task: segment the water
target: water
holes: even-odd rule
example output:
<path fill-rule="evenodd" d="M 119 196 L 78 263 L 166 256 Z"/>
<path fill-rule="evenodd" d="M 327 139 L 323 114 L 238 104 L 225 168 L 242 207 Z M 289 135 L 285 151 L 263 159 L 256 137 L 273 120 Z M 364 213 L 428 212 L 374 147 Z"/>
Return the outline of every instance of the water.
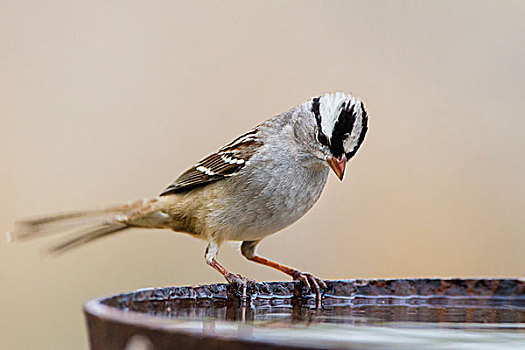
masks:
<path fill-rule="evenodd" d="M 476 281 L 469 284 L 461 281 L 451 285 L 446 281 L 439 284 L 442 291 L 448 293 L 453 290 L 458 295 L 421 295 L 420 291 L 433 284 L 419 281 L 394 288 L 379 281 L 377 285 L 370 283 L 365 286 L 366 294 L 345 294 L 349 281 L 334 286 L 334 293 L 325 295 L 319 308 L 312 297 L 292 297 L 287 289 L 272 289 L 271 293 L 261 294 L 247 303 L 221 295 L 194 289 L 188 294 L 179 295 L 182 289 L 147 290 L 137 293 L 113 297 L 105 302 L 123 310 L 148 315 L 156 327 L 161 323 L 164 330 L 177 331 L 183 330 L 194 334 L 237 339 L 286 346 L 301 346 L 311 348 L 336 349 L 525 349 L 525 296 L 522 292 L 523 284 L 510 285 L 500 282 L 497 286 L 494 282 L 480 283 Z M 419 294 L 399 296 L 394 293 L 412 290 L 415 285 Z M 505 292 L 492 293 L 496 287 Z"/>
<path fill-rule="evenodd" d="M 170 328 L 202 333 L 296 346 L 319 346 L 325 348 L 399 349 L 404 348 L 437 349 L 525 349 L 525 298 L 419 297 L 380 297 L 358 296 L 347 298 L 327 296 L 324 300 L 321 308 L 316 308 L 314 301 L 299 302 L 291 298 L 263 298 L 247 304 L 229 300 L 185 300 L 149 302 L 142 309 L 139 302 L 134 308 L 153 316 L 174 321 Z"/>

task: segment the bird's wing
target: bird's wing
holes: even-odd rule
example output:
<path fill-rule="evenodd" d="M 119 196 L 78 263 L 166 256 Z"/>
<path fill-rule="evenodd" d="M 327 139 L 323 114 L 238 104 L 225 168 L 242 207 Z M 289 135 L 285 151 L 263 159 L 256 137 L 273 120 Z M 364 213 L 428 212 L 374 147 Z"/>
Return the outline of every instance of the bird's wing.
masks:
<path fill-rule="evenodd" d="M 251 157 L 255 154 L 262 143 L 258 138 L 258 129 L 256 128 L 240 136 L 214 153 L 203 159 L 181 175 L 159 195 L 161 196 L 183 192 L 196 187 L 212 182 L 236 175 L 245 165 Z"/>

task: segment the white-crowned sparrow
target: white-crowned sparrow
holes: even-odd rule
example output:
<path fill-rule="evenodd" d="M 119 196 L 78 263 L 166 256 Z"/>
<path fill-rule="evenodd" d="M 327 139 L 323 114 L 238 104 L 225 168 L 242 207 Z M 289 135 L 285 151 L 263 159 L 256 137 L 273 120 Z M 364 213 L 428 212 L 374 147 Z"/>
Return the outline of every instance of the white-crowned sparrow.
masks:
<path fill-rule="evenodd" d="M 169 229 L 179 232 L 184 232 L 208 242 L 205 257 L 207 263 L 221 273 L 230 284 L 246 287 L 247 278 L 229 272 L 216 261 L 219 246 L 225 241 L 242 241 L 241 252 L 249 260 L 275 268 L 302 282 L 313 289 L 318 297 L 320 288 L 326 286 L 323 281 L 310 274 L 270 261 L 255 254 L 255 248 L 263 238 L 288 226 L 303 216 L 317 201 L 325 185 L 330 167 L 341 181 L 347 161 L 354 156 L 364 139 L 367 131 L 367 114 L 363 103 L 348 94 L 336 93 L 314 98 L 257 126 L 199 162 L 180 176 L 157 197 L 99 209 L 55 215 L 19 222 L 14 232 L 10 234 L 11 239 L 35 238 L 45 233 L 72 230 L 74 235 L 52 249 L 55 252 L 62 252 L 99 238 L 134 227 Z"/>

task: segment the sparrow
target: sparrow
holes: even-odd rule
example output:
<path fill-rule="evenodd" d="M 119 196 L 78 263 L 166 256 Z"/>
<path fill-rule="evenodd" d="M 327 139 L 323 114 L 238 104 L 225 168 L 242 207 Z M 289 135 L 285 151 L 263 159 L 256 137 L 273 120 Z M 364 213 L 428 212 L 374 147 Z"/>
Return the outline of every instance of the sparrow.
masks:
<path fill-rule="evenodd" d="M 313 98 L 262 123 L 198 162 L 180 176 L 156 197 L 91 210 L 61 213 L 17 222 L 14 231 L 9 234 L 8 239 L 17 240 L 39 237 L 49 233 L 69 231 L 66 239 L 50 249 L 55 253 L 61 253 L 98 239 L 133 228 L 166 229 L 187 234 L 206 241 L 205 261 L 222 275 L 233 286 L 246 295 L 246 286 L 253 281 L 227 270 L 216 260 L 221 244 L 226 241 L 241 241 L 241 253 L 248 260 L 274 268 L 301 282 L 319 298 L 321 288 L 327 287 L 323 280 L 315 276 L 267 259 L 256 254 L 256 247 L 262 239 L 285 228 L 300 219 L 318 200 L 325 186 L 330 169 L 342 181 L 347 163 L 357 152 L 364 140 L 368 127 L 368 118 L 364 103 L 349 94 L 338 92 Z"/>

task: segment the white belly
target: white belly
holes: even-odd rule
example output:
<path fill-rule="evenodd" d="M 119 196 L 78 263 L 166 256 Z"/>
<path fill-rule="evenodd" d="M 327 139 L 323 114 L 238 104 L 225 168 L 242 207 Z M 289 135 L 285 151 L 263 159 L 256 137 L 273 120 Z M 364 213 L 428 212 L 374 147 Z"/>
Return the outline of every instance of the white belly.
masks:
<path fill-rule="evenodd" d="M 317 201 L 325 185 L 329 169 L 323 165 L 317 168 L 307 168 L 298 164 L 294 169 L 275 169 L 264 176 L 258 176 L 266 181 L 251 179 L 250 182 L 232 190 L 232 196 L 229 200 L 228 209 L 214 214 L 214 220 L 223 230 L 220 236 L 225 240 L 243 241 L 259 240 L 278 231 L 292 224 L 304 215 Z"/>

